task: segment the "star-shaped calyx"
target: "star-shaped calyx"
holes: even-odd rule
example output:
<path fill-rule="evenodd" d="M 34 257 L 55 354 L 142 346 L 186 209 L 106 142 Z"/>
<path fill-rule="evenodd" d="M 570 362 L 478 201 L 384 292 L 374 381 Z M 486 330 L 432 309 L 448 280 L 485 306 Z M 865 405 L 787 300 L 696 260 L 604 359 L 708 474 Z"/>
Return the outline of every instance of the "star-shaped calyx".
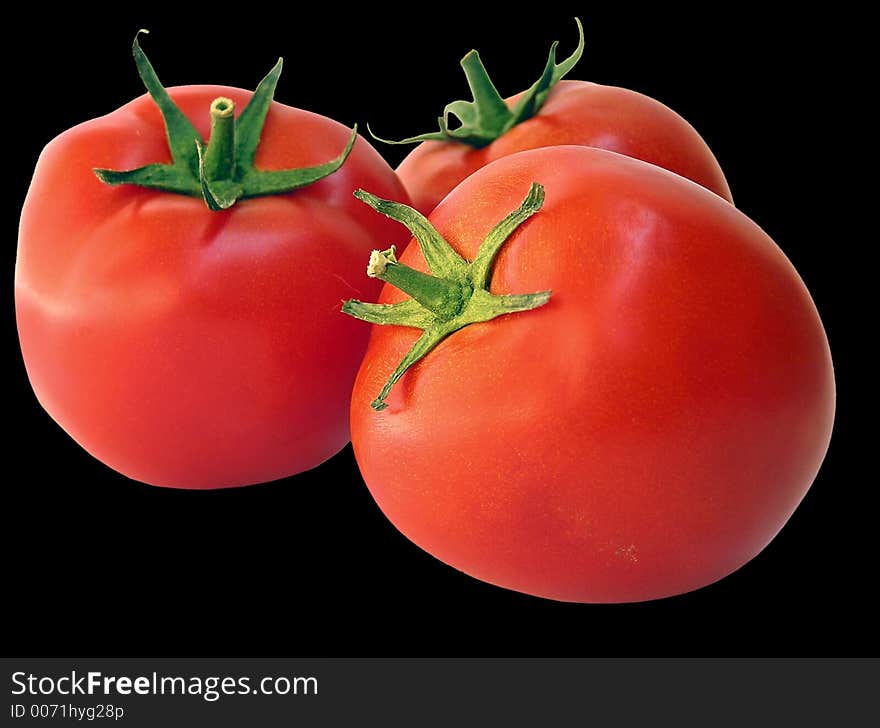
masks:
<path fill-rule="evenodd" d="M 520 95 L 516 103 L 509 107 L 496 88 L 488 74 L 477 51 L 473 49 L 463 57 L 460 64 L 466 76 L 473 101 L 459 100 L 447 104 L 438 120 L 439 130 L 418 135 L 395 141 L 381 138 L 370 132 L 377 140 L 390 144 L 408 144 L 431 140 L 458 142 L 477 148 L 485 147 L 518 124 L 531 118 L 538 113 L 555 85 L 579 62 L 584 50 L 584 33 L 581 21 L 575 17 L 579 36 L 578 44 L 574 52 L 560 63 L 556 62 L 557 41 L 552 44 L 547 61 L 539 79 Z"/>
<path fill-rule="evenodd" d="M 129 184 L 202 198 L 210 209 L 215 211 L 227 209 L 240 199 L 286 193 L 311 184 L 337 171 L 346 160 L 357 138 L 356 124 L 345 147 L 337 158 L 315 166 L 282 170 L 260 170 L 254 167 L 254 161 L 267 114 L 272 102 L 282 67 L 282 58 L 259 84 L 247 106 L 236 120 L 233 100 L 222 97 L 215 99 L 210 105 L 211 123 L 210 139 L 206 144 L 160 82 L 150 62 L 138 43 L 138 35 L 148 32 L 142 29 L 135 37 L 132 48 L 134 58 L 141 80 L 162 113 L 172 159 L 170 164 L 151 164 L 132 170 L 122 171 L 95 169 L 95 173 L 101 181 L 111 185 Z"/>
<path fill-rule="evenodd" d="M 488 290 L 495 258 L 508 237 L 530 217 L 540 210 L 544 200 L 544 187 L 534 182 L 522 204 L 497 224 L 484 239 L 474 260 L 469 262 L 459 255 L 422 214 L 403 204 L 381 199 L 362 190 L 355 192 L 356 197 L 384 215 L 405 225 L 417 240 L 431 274 L 423 273 L 397 261 L 394 246 L 384 251 L 372 251 L 366 275 L 388 282 L 412 297 L 397 304 L 378 304 L 349 300 L 343 304 L 342 311 L 356 318 L 376 324 L 405 326 L 421 329 L 423 333 L 393 372 L 371 405 L 376 411 L 387 407 L 385 400 L 391 389 L 404 373 L 449 335 L 473 323 L 489 321 L 502 315 L 531 310 L 547 303 L 552 292 L 497 295 Z"/>

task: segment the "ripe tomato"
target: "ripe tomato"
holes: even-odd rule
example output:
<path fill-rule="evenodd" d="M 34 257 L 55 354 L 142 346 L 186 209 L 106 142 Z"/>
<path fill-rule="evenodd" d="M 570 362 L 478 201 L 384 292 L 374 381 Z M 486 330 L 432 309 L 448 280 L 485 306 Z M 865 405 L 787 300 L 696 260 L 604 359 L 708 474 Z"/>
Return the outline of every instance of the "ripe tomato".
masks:
<path fill-rule="evenodd" d="M 582 81 L 560 80 L 580 59 L 584 42 L 582 26 L 578 20 L 580 43 L 574 54 L 560 64 L 555 64 L 555 43 L 542 78 L 527 91 L 502 100 L 488 76 L 477 53 L 473 51 L 461 60 L 474 98 L 473 102 L 457 101 L 447 106 L 440 131 L 413 137 L 400 143 L 425 140 L 404 159 L 397 171 L 418 210 L 427 214 L 462 180 L 492 161 L 520 151 L 555 145 L 579 145 L 609 150 L 647 161 L 675 172 L 708 188 L 727 200 L 732 201 L 730 190 L 717 160 L 696 130 L 682 117 L 659 101 L 631 90 Z M 460 115 L 462 125 L 450 131 L 447 125 L 449 114 Z"/>
<path fill-rule="evenodd" d="M 406 238 L 400 227 L 373 214 L 351 196 L 358 185 L 382 190 L 388 197 L 406 199 L 398 178 L 369 143 L 359 137 L 338 171 L 292 192 L 239 200 L 226 210 L 212 211 L 201 198 L 133 185 L 110 186 L 97 178 L 92 168 L 120 170 L 172 160 L 162 114 L 148 94 L 109 114 L 72 128 L 49 143 L 39 159 L 21 217 L 15 289 L 18 328 L 26 369 L 37 397 L 52 417 L 89 452 L 121 473 L 150 484 L 191 488 L 225 487 L 272 480 L 314 467 L 347 444 L 350 389 L 368 337 L 362 326 L 338 314 L 339 302 L 357 290 L 370 297 L 377 289 L 363 277 L 363 256 L 380 241 Z M 333 120 L 271 101 L 271 93 L 262 98 L 268 110 L 251 172 L 309 167 L 340 159 L 352 132 Z M 168 90 L 182 114 L 171 123 L 192 124 L 202 140 L 208 138 L 211 100 L 226 98 L 240 113 L 254 96 L 250 91 L 220 86 L 187 86 Z M 178 148 L 196 155 L 193 143 Z M 183 180 L 194 178 L 184 164 Z"/>
<path fill-rule="evenodd" d="M 429 221 L 462 258 L 473 261 L 488 231 L 515 208 L 533 181 L 546 187 L 545 204 L 510 234 L 491 273 L 491 292 L 499 297 L 550 290 L 525 311 L 488 320 L 457 304 L 448 309 L 456 314 L 431 314 L 389 284 L 379 296 L 382 304 L 406 303 L 407 310 L 364 308 L 361 318 L 410 326 L 376 326 L 352 393 L 351 426 L 355 454 L 368 487 L 384 513 L 411 540 L 446 563 L 493 584 L 558 600 L 605 602 L 648 600 L 693 590 L 729 574 L 760 552 L 785 523 L 813 481 L 830 440 L 835 398 L 832 362 L 821 321 L 805 286 L 784 254 L 756 224 L 716 195 L 659 167 L 603 150 L 563 145 L 515 154 L 488 165 L 464 181 L 432 213 Z M 428 268 L 418 245 L 410 245 L 397 265 L 386 250 L 387 269 L 371 264 L 372 271 L 431 302 L 417 277 Z M 454 330 L 465 318 L 477 321 L 444 338 L 375 401 L 391 373 L 412 346 L 440 325 Z M 359 316 L 356 301 L 347 310 Z"/>

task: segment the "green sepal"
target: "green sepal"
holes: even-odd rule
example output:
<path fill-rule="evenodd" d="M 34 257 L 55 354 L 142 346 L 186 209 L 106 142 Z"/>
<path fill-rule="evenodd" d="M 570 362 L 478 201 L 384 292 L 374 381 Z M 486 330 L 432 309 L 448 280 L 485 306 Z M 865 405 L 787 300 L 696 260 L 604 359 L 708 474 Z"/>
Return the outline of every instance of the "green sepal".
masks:
<path fill-rule="evenodd" d="M 308 167 L 280 170 L 260 170 L 253 166 L 268 111 L 271 105 L 283 63 L 281 58 L 259 84 L 252 97 L 237 119 L 228 110 L 222 123 L 218 124 L 212 103 L 212 136 L 207 145 L 163 87 L 152 65 L 139 45 L 138 36 L 149 31 L 140 30 L 133 41 L 132 51 L 141 80 L 162 114 L 172 160 L 172 164 L 153 164 L 127 171 L 93 169 L 94 173 L 102 182 L 112 185 L 128 184 L 201 198 L 212 211 L 226 210 L 241 199 L 287 193 L 312 184 L 336 172 L 346 161 L 357 139 L 357 125 L 352 129 L 352 133 L 340 155 L 328 162 Z M 229 101 L 218 98 L 215 103 Z"/>
<path fill-rule="evenodd" d="M 258 85 L 250 101 L 236 120 L 235 147 L 235 153 L 236 177 L 243 178 L 253 168 L 253 164 L 267 115 L 272 102 L 277 85 L 283 66 L 283 59 L 279 58 L 276 64 Z"/>
<path fill-rule="evenodd" d="M 577 47 L 571 55 L 560 63 L 556 64 L 556 51 L 559 44 L 556 40 L 551 46 L 547 63 L 541 77 L 526 91 L 513 108 L 511 112 L 512 118 L 509 123 L 508 129 L 536 115 L 540 110 L 552 89 L 579 61 L 584 51 L 585 41 L 583 27 L 579 19 L 575 18 L 578 28 L 579 38 Z"/>
<path fill-rule="evenodd" d="M 531 185 L 526 197 L 518 208 L 510 213 L 492 228 L 479 249 L 475 259 L 469 268 L 469 277 L 475 289 L 487 288 L 490 282 L 491 272 L 496 257 L 502 246 L 513 232 L 517 229 L 530 217 L 540 210 L 545 198 L 544 187 L 536 183 Z"/>
<path fill-rule="evenodd" d="M 389 377 L 377 396 L 371 403 L 370 407 L 378 412 L 387 408 L 385 400 L 393 387 L 407 370 L 423 358 L 447 336 L 454 331 L 446 325 L 442 325 L 435 328 L 426 328 Z"/>
<path fill-rule="evenodd" d="M 578 45 L 573 53 L 560 63 L 556 63 L 557 41 L 552 44 L 547 62 L 539 79 L 526 90 L 512 109 L 508 107 L 492 82 L 476 50 L 469 51 L 460 62 L 466 76 L 473 101 L 457 100 L 446 105 L 442 116 L 438 117 L 439 130 L 409 137 L 401 140 L 388 140 L 375 135 L 368 126 L 369 133 L 379 141 L 389 144 L 408 144 L 434 140 L 460 142 L 476 148 L 486 146 L 518 124 L 536 115 L 540 110 L 552 89 L 579 61 L 583 53 L 585 43 L 582 22 L 575 17 L 579 35 Z M 450 129 L 450 116 L 458 120 L 458 125 Z"/>
<path fill-rule="evenodd" d="M 363 190 L 354 191 L 354 196 L 378 212 L 406 226 L 417 240 L 430 271 L 436 276 L 444 278 L 462 274 L 467 269 L 467 263 L 448 243 L 433 226 L 426 217 L 416 210 L 404 204 L 379 198 Z"/>
<path fill-rule="evenodd" d="M 346 144 L 340 155 L 331 161 L 314 166 L 283 170 L 276 170 L 266 171 L 253 168 L 244 175 L 242 182 L 244 189 L 242 197 L 248 198 L 278 194 L 295 190 L 312 184 L 328 176 L 339 169 L 347 159 L 351 152 L 358 136 L 358 127 L 356 123 Z"/>
<path fill-rule="evenodd" d="M 109 185 L 115 185 L 130 184 L 153 189 L 166 190 L 170 187 L 186 190 L 185 194 L 192 196 L 200 196 L 201 190 L 198 179 L 194 178 L 188 170 L 183 170 L 176 166 L 165 164 L 151 164 L 136 169 L 125 171 L 118 171 L 102 169 L 93 170 L 97 177 L 103 182 Z"/>
<path fill-rule="evenodd" d="M 367 269 L 367 275 L 387 282 L 409 294 L 411 298 L 396 304 L 372 304 L 350 299 L 343 304 L 342 312 L 373 324 L 403 326 L 420 329 L 424 332 L 391 374 L 371 406 L 378 411 L 386 408 L 385 399 L 395 384 L 409 368 L 419 361 L 449 335 L 473 323 L 486 322 L 503 315 L 531 310 L 548 303 L 551 291 L 522 294 L 493 295 L 488 289 L 495 259 L 500 249 L 513 232 L 540 209 L 544 200 L 544 187 L 534 182 L 521 205 L 494 226 L 482 243 L 474 261 L 469 263 L 457 253 L 424 216 L 404 204 L 383 200 L 359 189 L 354 195 L 374 209 L 405 225 L 415 237 L 434 275 L 428 275 L 398 262 L 394 245 L 383 251 L 373 250 Z M 435 263 L 428 262 L 427 246 Z"/>
<path fill-rule="evenodd" d="M 373 324 L 402 326 L 421 329 L 426 329 L 433 323 L 434 315 L 414 299 L 408 299 L 402 302 L 393 304 L 385 304 L 367 303 L 351 299 L 343 304 L 342 311 L 356 318 Z"/>
<path fill-rule="evenodd" d="M 203 141 L 192 124 L 173 101 L 160 81 L 151 63 L 139 45 L 138 38 L 140 34 L 149 34 L 149 30 L 141 29 L 136 33 L 132 46 L 133 57 L 140 77 L 148 92 L 159 108 L 164 121 L 168 143 L 174 166 L 187 168 L 194 178 L 197 174 L 198 162 L 194 143 Z"/>

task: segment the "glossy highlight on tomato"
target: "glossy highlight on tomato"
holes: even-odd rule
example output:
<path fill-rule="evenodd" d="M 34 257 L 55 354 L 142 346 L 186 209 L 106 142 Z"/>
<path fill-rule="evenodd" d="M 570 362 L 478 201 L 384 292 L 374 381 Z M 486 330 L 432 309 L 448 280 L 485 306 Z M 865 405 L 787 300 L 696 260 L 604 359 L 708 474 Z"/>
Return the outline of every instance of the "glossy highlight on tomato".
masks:
<path fill-rule="evenodd" d="M 489 291 L 499 296 L 549 290 L 549 301 L 533 309 L 470 324 L 447 336 L 402 375 L 375 412 L 376 397 L 421 334 L 412 326 L 375 326 L 352 396 L 351 423 L 355 454 L 368 487 L 386 516 L 411 540 L 447 564 L 492 584 L 552 599 L 582 602 L 628 602 L 655 599 L 694 590 L 724 577 L 756 556 L 784 525 L 814 480 L 829 443 L 835 408 L 834 372 L 823 326 L 806 287 L 782 251 L 754 222 L 714 193 L 664 169 L 608 151 L 560 145 L 511 155 L 487 165 L 459 185 L 429 216 L 430 223 L 463 259 L 472 262 L 491 229 L 518 207 L 534 182 L 544 187 L 544 204 L 509 235 L 495 262 Z M 419 246 L 411 243 L 398 262 L 423 273 L 429 272 Z M 407 295 L 387 284 L 379 297 L 380 304 L 400 304 Z"/>

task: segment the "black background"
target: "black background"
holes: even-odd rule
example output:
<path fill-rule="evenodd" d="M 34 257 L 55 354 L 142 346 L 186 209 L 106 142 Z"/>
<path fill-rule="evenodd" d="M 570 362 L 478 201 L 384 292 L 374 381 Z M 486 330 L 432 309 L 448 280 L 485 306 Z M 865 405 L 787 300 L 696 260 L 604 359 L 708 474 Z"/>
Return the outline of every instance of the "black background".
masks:
<path fill-rule="evenodd" d="M 853 248 L 831 194 L 840 185 L 841 100 L 825 39 L 836 34 L 834 17 L 775 17 L 739 6 L 693 14 L 665 9 L 602 11 L 587 4 L 554 14 L 514 11 L 479 15 L 425 7 L 397 16 L 376 6 L 311 8 L 298 15 L 293 4 L 274 4 L 274 11 L 254 5 L 226 16 L 205 7 L 199 20 L 152 7 L 108 16 L 86 7 L 6 27 L 27 42 L 6 59 L 6 165 L 3 325 L 7 433 L 2 495 L 2 594 L 8 619 L 3 652 L 18 655 L 327 655 L 796 655 L 876 653 L 878 642 L 867 585 L 876 579 L 876 546 L 870 541 L 877 477 L 859 469 L 861 426 L 852 403 L 860 394 L 851 368 L 856 352 L 850 303 Z M 165 84 L 216 83 L 252 88 L 281 54 L 286 60 L 276 99 L 350 123 L 367 123 L 388 138 L 428 131 L 445 102 L 467 95 L 458 59 L 476 46 L 504 96 L 524 88 L 538 77 L 551 41 L 559 38 L 563 57 L 575 44 L 574 14 L 585 20 L 588 50 L 570 77 L 626 86 L 656 97 L 686 117 L 709 143 L 724 168 L 738 207 L 757 221 L 786 251 L 813 294 L 830 338 L 838 386 L 838 412 L 831 450 L 809 494 L 784 530 L 762 554 L 729 578 L 692 594 L 636 605 L 577 605 L 551 602 L 495 588 L 462 575 L 413 546 L 383 518 L 360 478 L 350 448 L 310 473 L 263 486 L 212 492 L 162 490 L 130 481 L 85 454 L 39 407 L 27 382 L 16 340 L 12 290 L 16 225 L 33 166 L 43 145 L 67 127 L 107 112 L 143 92 L 128 51 L 136 28 L 150 28 L 144 47 Z M 395 166 L 409 149 L 376 144 Z"/>

